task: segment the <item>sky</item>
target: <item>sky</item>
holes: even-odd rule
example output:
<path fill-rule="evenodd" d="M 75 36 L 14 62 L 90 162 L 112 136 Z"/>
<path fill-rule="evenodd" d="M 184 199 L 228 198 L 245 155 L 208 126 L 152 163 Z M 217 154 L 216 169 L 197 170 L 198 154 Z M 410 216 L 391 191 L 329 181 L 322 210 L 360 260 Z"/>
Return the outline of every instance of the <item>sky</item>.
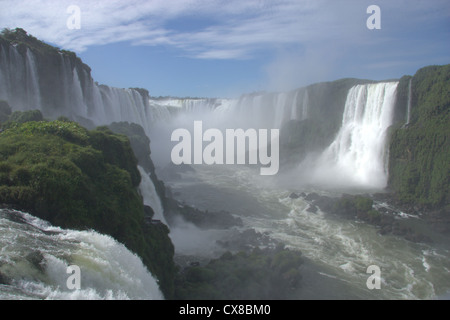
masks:
<path fill-rule="evenodd" d="M 429 65 L 450 63 L 450 0 L 201 0 L 41 0 L 0 0 L 0 29 L 22 27 L 30 34 L 46 42 L 64 49 L 74 51 L 92 70 L 92 77 L 99 83 L 121 88 L 134 87 L 146 88 L 152 96 L 207 97 L 233 97 L 257 91 L 287 91 L 314 83 L 350 77 L 377 80 L 396 79 L 406 75 L 413 75 L 419 68 Z M 380 15 L 374 16 L 375 12 L 367 9 L 372 5 L 378 6 Z M 369 29 L 367 21 L 379 24 L 379 29 Z"/>

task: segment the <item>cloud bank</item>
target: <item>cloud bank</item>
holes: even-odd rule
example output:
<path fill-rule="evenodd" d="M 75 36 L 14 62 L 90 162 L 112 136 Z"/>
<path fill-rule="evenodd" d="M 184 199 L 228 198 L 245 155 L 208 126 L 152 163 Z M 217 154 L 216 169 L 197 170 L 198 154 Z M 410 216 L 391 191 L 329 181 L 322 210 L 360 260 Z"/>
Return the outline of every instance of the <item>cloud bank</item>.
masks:
<path fill-rule="evenodd" d="M 222 60 L 235 60 L 258 59 L 264 64 L 271 88 L 286 87 L 286 83 L 300 84 L 305 78 L 310 82 L 328 79 L 339 70 L 347 69 L 348 73 L 365 68 L 374 72 L 403 64 L 431 64 L 448 58 L 450 51 L 450 4 L 447 0 L 419 1 L 361 0 L 285 0 L 281 1 L 265 0 L 150 0 L 110 0 L 106 1 L 70 0 L 0 0 L 0 27 L 21 27 L 37 37 L 65 49 L 80 53 L 94 46 L 125 42 L 135 46 L 164 46 L 175 50 L 177 55 L 195 59 Z M 371 31 L 366 28 L 367 7 L 375 3 L 381 7 L 382 30 Z M 66 23 L 69 16 L 66 9 L 71 5 L 77 5 L 81 11 L 81 28 L 77 30 L 68 30 Z M 440 35 L 437 39 L 430 38 L 427 33 Z"/>

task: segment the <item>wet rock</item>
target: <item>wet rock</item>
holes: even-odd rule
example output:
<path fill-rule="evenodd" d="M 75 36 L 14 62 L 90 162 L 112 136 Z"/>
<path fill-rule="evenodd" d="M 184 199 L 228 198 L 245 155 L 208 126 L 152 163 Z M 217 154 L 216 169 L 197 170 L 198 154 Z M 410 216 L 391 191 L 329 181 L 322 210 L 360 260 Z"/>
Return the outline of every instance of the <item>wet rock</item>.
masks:
<path fill-rule="evenodd" d="M 26 256 L 26 260 L 32 264 L 35 268 L 41 272 L 45 272 L 45 259 L 43 255 L 40 251 L 33 251 Z"/>
<path fill-rule="evenodd" d="M 10 281 L 8 277 L 4 275 L 0 272 L 0 284 L 6 285 L 10 284 Z"/>
<path fill-rule="evenodd" d="M 145 219 L 152 219 L 152 218 L 154 215 L 154 211 L 150 206 L 144 205 L 144 215 Z"/>
<path fill-rule="evenodd" d="M 305 210 L 312 213 L 317 213 L 318 209 L 318 207 L 314 205 L 309 205 L 309 207 Z"/>
<path fill-rule="evenodd" d="M 308 201 L 315 201 L 319 199 L 321 197 L 318 194 L 313 192 L 313 193 L 308 194 L 305 196 L 305 200 Z"/>
<path fill-rule="evenodd" d="M 186 221 L 191 223 L 202 229 L 226 229 L 237 226 L 242 226 L 243 224 L 241 218 L 233 216 L 230 212 L 222 210 L 220 211 L 203 211 L 193 207 L 179 203 L 179 202 L 173 199 L 167 199 L 165 215 L 169 225 L 175 223 L 177 217 L 180 217 Z"/>

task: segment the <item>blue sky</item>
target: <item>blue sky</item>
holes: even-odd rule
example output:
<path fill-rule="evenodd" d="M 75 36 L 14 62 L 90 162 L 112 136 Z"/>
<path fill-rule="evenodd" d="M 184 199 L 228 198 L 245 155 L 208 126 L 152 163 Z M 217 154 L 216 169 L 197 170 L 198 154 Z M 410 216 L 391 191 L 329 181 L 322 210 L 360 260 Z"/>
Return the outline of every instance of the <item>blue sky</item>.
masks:
<path fill-rule="evenodd" d="M 284 1 L 264 0 L 105 0 L 101 1 L 83 0 L 0 0 L 0 27 L 21 27 L 36 37 L 65 49 L 75 51 L 92 69 L 92 77 L 100 83 L 118 87 L 144 87 L 154 96 L 231 97 L 254 91 L 284 91 L 321 81 L 332 81 L 340 78 L 351 77 L 379 80 L 397 78 L 409 74 L 426 65 L 450 63 L 450 0 L 288 0 Z M 381 12 L 381 30 L 369 30 L 365 24 L 370 15 L 366 12 L 369 5 L 379 5 Z M 80 7 L 80 29 L 67 29 L 67 21 L 72 15 L 66 11 L 71 4 Z"/>

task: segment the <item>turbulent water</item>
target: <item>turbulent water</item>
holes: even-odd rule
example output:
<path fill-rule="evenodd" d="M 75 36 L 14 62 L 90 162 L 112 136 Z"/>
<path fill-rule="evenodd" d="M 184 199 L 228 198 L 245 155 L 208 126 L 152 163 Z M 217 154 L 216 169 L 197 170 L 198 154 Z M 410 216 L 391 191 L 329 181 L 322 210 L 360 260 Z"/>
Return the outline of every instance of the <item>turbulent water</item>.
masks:
<path fill-rule="evenodd" d="M 384 83 L 357 85 L 349 90 L 344 109 L 341 128 L 332 142 L 323 152 L 297 168 L 274 177 L 260 177 L 253 168 L 245 166 L 193 166 L 195 172 L 184 172 L 181 179 L 166 181 L 181 201 L 201 209 L 226 210 L 241 218 L 245 225 L 243 229 L 252 228 L 284 243 L 295 250 L 300 250 L 307 259 L 302 271 L 303 277 L 303 287 L 291 298 L 322 299 L 434 299 L 446 294 L 450 287 L 450 247 L 446 244 L 430 245 L 413 243 L 398 237 L 378 235 L 376 227 L 354 221 L 337 218 L 319 210 L 315 214 L 308 211 L 310 204 L 303 196 L 293 200 L 290 196 L 291 191 L 308 193 L 312 191 L 329 196 L 340 196 L 343 189 L 381 191 L 387 182 L 386 135 L 388 127 L 392 124 L 398 82 Z M 273 111 L 267 114 L 259 112 L 266 106 L 262 96 L 247 96 L 227 104 L 222 104 L 206 117 L 207 111 L 212 109 L 208 105 L 202 114 L 196 114 L 193 118 L 217 125 L 218 121 L 215 115 L 220 114 L 220 124 L 235 127 L 240 125 L 262 127 L 266 124 L 275 128 L 291 117 L 301 120 L 308 117 L 308 91 L 303 91 L 291 96 L 278 94 L 273 96 Z M 370 265 L 377 265 L 381 271 L 381 289 L 369 290 L 366 283 L 370 275 L 366 272 Z M 392 207 L 396 218 L 412 225 L 421 225 L 420 218 L 408 215 Z M 211 255 L 220 248 L 199 246 L 197 251 L 190 251 L 194 255 L 200 256 L 206 252 Z M 177 125 L 189 126 L 189 116 L 177 121 Z M 186 240 L 193 234 L 197 234 L 197 230 L 185 230 Z M 227 235 L 216 233 L 215 240 L 227 240 Z M 208 234 L 205 242 L 212 243 L 215 236 Z M 227 115 L 240 115 L 238 119 L 228 120 Z M 377 206 L 389 206 L 384 203 L 376 203 Z M 230 240 L 235 235 L 231 231 Z M 246 104 L 247 110 L 242 110 Z"/>
<path fill-rule="evenodd" d="M 276 181 L 260 176 L 251 168 L 223 166 L 216 168 L 205 166 L 196 166 L 196 173 L 185 173 L 182 181 L 173 181 L 167 182 L 177 194 L 180 200 L 202 209 L 207 209 L 213 207 L 217 210 L 226 210 L 242 218 L 246 228 L 253 228 L 260 232 L 265 232 L 274 239 L 282 241 L 291 248 L 301 251 L 308 260 L 302 271 L 303 277 L 303 288 L 292 298 L 321 299 L 435 299 L 450 290 L 450 246 L 416 244 L 397 237 L 379 235 L 376 228 L 366 224 L 337 218 L 320 211 L 313 213 L 307 211 L 310 203 L 303 198 L 293 199 L 289 197 L 291 191 L 277 185 Z M 381 270 L 381 290 L 370 290 L 365 286 L 369 276 L 366 272 L 369 265 L 378 265 Z M 398 219 L 419 219 L 414 217 L 409 217 L 398 211 Z M 316 191 L 309 189 L 297 189 L 298 193 Z M 218 234 L 217 239 L 224 239 L 224 234 Z M 318 192 L 328 195 L 336 195 L 322 191 Z"/>
<path fill-rule="evenodd" d="M 26 213 L 12 210 L 0 209 L 0 300 L 9 299 L 114 299 L 152 299 L 157 300 L 164 299 L 156 280 L 149 272 L 138 257 L 112 238 L 92 231 L 81 231 L 67 230 L 55 227 Z M 69 278 L 73 274 L 68 272 L 68 267 L 74 265 L 80 267 L 80 289 L 73 289 L 67 282 L 72 283 Z"/>

